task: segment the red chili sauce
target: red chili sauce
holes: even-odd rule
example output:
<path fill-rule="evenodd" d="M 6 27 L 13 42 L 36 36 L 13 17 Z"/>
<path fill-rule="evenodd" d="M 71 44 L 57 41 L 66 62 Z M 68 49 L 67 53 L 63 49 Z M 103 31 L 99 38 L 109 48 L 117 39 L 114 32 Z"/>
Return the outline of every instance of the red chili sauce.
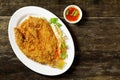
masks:
<path fill-rule="evenodd" d="M 80 15 L 80 13 L 77 8 L 73 7 L 71 7 L 67 9 L 65 13 L 66 19 L 68 19 L 70 21 L 74 21 L 78 20 L 78 19 Z"/>

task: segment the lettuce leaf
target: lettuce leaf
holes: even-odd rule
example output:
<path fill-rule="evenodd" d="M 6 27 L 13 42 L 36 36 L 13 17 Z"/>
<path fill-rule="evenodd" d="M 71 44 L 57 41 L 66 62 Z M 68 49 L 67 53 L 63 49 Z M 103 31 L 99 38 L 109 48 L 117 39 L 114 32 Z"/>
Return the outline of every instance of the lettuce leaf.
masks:
<path fill-rule="evenodd" d="M 58 18 L 51 18 L 49 22 L 51 23 L 49 24 L 55 24 L 59 27 L 61 27 L 63 25 L 58 22 Z"/>

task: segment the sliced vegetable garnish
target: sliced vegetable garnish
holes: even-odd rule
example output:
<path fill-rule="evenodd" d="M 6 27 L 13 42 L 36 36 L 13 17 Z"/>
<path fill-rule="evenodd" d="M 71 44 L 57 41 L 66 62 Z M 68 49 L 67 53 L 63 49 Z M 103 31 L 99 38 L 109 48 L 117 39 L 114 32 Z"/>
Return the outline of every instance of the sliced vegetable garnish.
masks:
<path fill-rule="evenodd" d="M 77 16 L 78 12 L 79 11 L 75 11 L 74 15 L 72 16 Z"/>
<path fill-rule="evenodd" d="M 69 56 L 64 52 L 63 52 L 60 57 L 63 59 L 65 59 Z"/>
<path fill-rule="evenodd" d="M 72 16 L 77 16 L 78 12 L 79 11 L 75 10 L 72 12 Z"/>
<path fill-rule="evenodd" d="M 69 10 L 66 10 L 65 15 L 68 15 L 69 14 Z"/>
<path fill-rule="evenodd" d="M 59 28 L 60 27 L 63 25 L 57 22 L 56 24 Z"/>
<path fill-rule="evenodd" d="M 66 48 L 66 43 L 64 41 L 61 45 L 61 49 Z"/>
<path fill-rule="evenodd" d="M 60 28 L 62 25 L 58 22 L 58 18 L 51 18 L 50 21 L 51 26 L 53 30 L 55 33 L 56 37 L 58 40 L 58 44 L 56 45 L 58 45 L 55 53 L 56 55 L 55 61 L 55 65 L 53 65 L 57 68 L 62 69 L 65 65 L 66 64 L 65 59 L 68 57 L 67 52 L 67 46 L 65 42 L 65 36 Z"/>

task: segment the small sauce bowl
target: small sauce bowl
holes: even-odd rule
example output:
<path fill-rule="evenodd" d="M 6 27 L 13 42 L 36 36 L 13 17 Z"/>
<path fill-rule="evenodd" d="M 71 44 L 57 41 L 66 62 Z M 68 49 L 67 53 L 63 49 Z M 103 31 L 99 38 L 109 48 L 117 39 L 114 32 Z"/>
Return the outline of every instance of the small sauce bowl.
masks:
<path fill-rule="evenodd" d="M 82 10 L 80 9 L 81 8 L 76 5 L 71 5 L 67 6 L 64 10 L 63 15 L 65 20 L 69 23 L 74 24 L 79 22 L 82 18 Z"/>

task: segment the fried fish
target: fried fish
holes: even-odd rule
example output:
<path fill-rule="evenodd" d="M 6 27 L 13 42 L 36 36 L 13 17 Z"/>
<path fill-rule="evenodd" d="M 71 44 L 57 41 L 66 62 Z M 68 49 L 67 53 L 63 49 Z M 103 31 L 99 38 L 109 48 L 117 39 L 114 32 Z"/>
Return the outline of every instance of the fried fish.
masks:
<path fill-rule="evenodd" d="M 21 24 L 14 28 L 15 35 L 16 41 L 17 44 L 22 52 L 29 58 L 40 63 L 45 64 L 52 65 L 50 66 L 54 65 L 55 61 L 55 54 L 57 47 L 58 40 L 57 39 L 49 23 L 46 19 L 42 18 L 35 17 L 29 16 L 28 19 L 24 20 Z"/>

